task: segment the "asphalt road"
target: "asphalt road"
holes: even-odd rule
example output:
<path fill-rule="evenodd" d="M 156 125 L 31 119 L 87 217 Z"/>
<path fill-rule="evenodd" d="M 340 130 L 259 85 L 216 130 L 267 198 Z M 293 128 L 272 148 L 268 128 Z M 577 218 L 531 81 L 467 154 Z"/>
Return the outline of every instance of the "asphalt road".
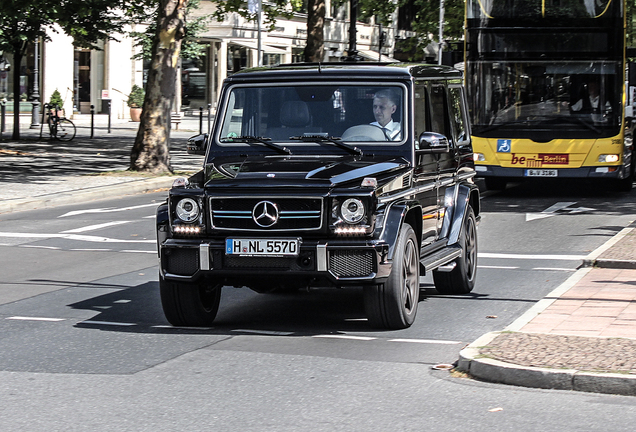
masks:
<path fill-rule="evenodd" d="M 487 193 L 482 202 L 483 217 L 479 230 L 480 254 L 477 286 L 470 296 L 438 296 L 428 276 L 421 279 L 423 296 L 415 324 L 407 330 L 381 332 L 369 329 L 365 320 L 360 291 L 320 290 L 290 294 L 257 294 L 245 288 L 225 288 L 216 326 L 208 329 L 173 328 L 165 321 L 159 304 L 153 214 L 164 194 L 150 194 L 38 211 L 8 214 L 0 216 L 0 401 L 0 431 L 170 430 L 269 431 L 405 431 L 474 429 L 528 431 L 632 430 L 636 414 L 634 398 L 529 389 L 483 383 L 431 368 L 435 364 L 455 362 L 462 347 L 488 331 L 501 330 L 571 275 L 584 257 L 636 218 L 635 191 L 627 195 L 563 184 L 541 183 L 512 187 L 501 193 Z"/>

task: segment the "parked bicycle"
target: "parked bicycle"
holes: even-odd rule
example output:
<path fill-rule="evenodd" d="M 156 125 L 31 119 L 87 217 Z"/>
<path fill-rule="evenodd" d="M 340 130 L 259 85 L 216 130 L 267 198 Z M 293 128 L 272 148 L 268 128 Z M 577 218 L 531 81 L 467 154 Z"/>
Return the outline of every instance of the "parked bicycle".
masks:
<path fill-rule="evenodd" d="M 62 141 L 71 141 L 75 136 L 76 132 L 76 128 L 72 121 L 59 115 L 60 111 L 59 107 L 55 106 L 56 107 L 46 104 L 45 108 L 47 112 L 47 122 L 49 129 L 50 137 Z"/>

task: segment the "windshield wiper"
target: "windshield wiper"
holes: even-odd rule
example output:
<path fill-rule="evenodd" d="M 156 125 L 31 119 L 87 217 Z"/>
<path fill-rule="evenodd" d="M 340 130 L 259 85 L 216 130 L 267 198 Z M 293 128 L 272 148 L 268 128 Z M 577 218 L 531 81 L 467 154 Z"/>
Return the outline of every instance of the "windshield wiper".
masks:
<path fill-rule="evenodd" d="M 334 144 L 339 147 L 348 151 L 353 154 L 357 154 L 363 157 L 363 152 L 360 148 L 343 143 L 339 137 L 331 137 L 326 133 L 306 133 L 301 136 L 293 136 L 289 138 L 292 140 L 299 140 L 305 142 L 317 142 L 315 143 L 329 142 Z"/>
<path fill-rule="evenodd" d="M 221 142 L 244 142 L 249 144 L 254 143 L 260 143 L 265 145 L 268 147 L 283 153 L 291 155 L 292 154 L 291 150 L 286 147 L 275 144 L 271 142 L 271 138 L 264 137 L 250 136 L 240 136 L 236 137 L 221 138 Z"/>

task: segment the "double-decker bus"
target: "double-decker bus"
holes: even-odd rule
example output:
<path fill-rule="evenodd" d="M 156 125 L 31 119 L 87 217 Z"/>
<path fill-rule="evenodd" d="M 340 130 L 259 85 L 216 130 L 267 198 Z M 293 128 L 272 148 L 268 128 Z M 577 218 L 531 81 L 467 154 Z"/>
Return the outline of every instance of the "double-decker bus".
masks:
<path fill-rule="evenodd" d="M 615 189 L 630 190 L 633 182 L 631 107 L 626 108 L 625 0 L 467 0 L 466 21 L 466 80 L 472 121 L 473 143 L 477 175 L 484 178 L 487 188 L 502 189 L 510 181 L 533 177 L 556 177 L 610 179 Z"/>

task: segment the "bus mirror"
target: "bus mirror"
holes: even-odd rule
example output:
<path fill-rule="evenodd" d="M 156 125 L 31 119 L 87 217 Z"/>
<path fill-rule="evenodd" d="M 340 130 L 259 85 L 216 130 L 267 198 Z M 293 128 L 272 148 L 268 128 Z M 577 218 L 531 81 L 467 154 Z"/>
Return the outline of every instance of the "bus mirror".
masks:
<path fill-rule="evenodd" d="M 445 153 L 450 151 L 449 142 L 447 138 L 443 135 L 438 133 L 432 132 L 423 132 L 419 137 L 419 150 L 424 152 L 431 153 Z"/>
<path fill-rule="evenodd" d="M 631 105 L 626 105 L 625 108 L 625 117 L 628 121 L 629 120 L 633 118 L 633 106 Z"/>

